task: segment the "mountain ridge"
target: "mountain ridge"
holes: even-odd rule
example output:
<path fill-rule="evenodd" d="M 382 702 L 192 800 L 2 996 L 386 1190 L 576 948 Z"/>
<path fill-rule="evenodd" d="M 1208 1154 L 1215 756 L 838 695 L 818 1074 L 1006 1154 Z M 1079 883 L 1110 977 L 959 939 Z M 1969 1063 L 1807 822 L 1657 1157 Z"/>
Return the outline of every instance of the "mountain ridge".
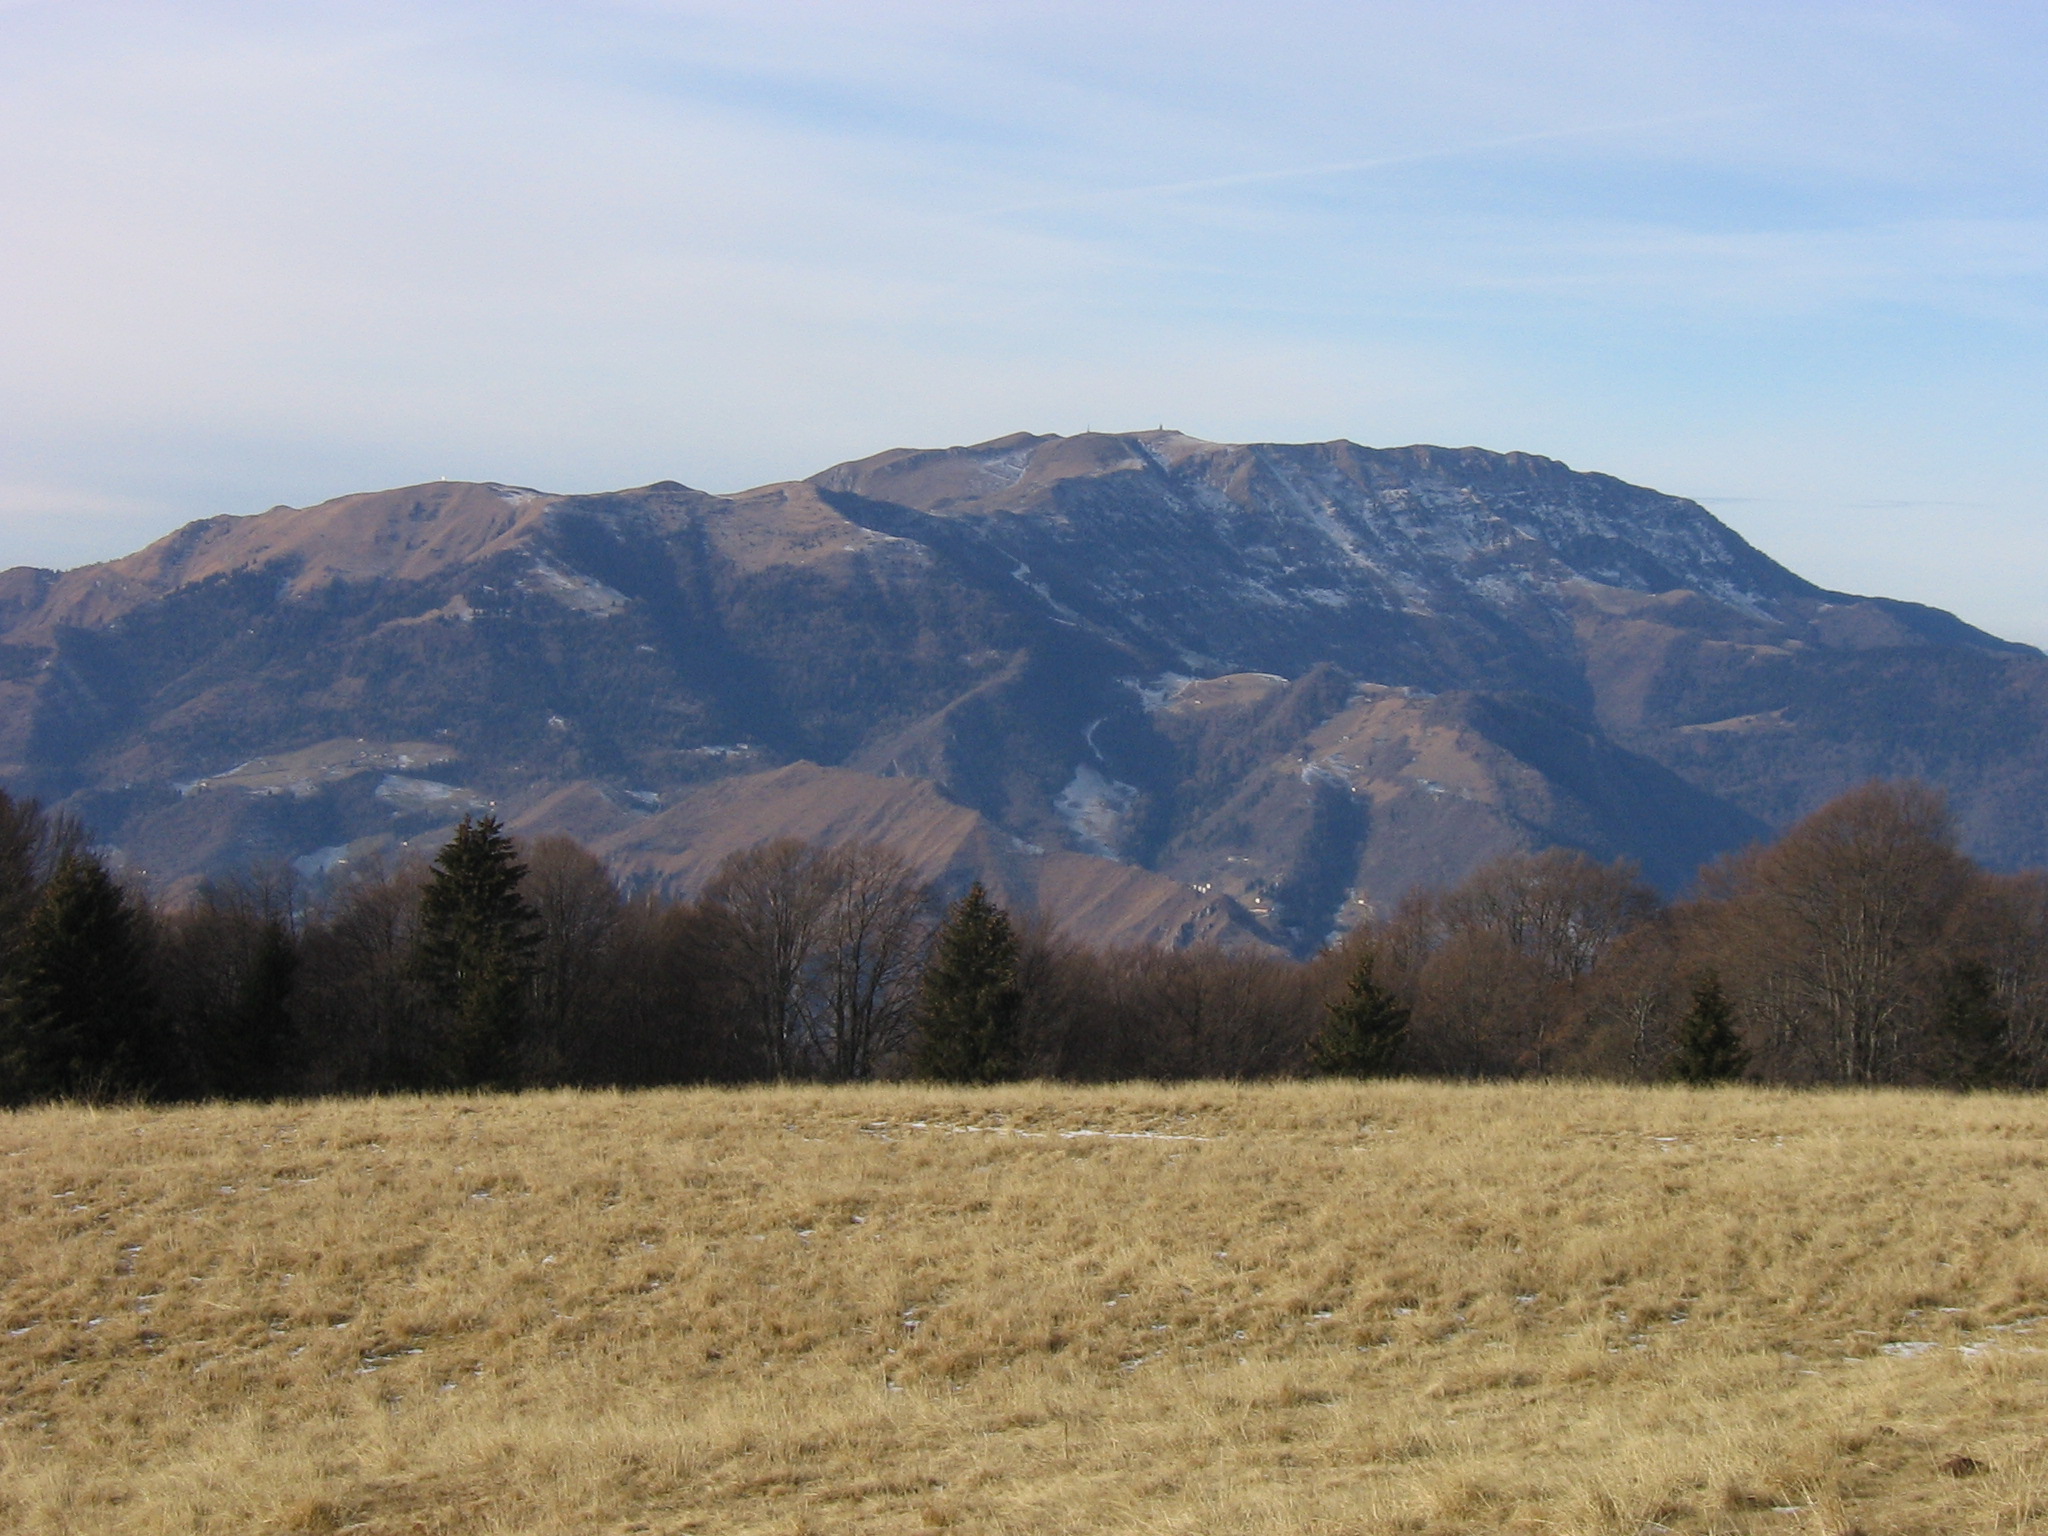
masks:
<path fill-rule="evenodd" d="M 720 496 L 668 480 L 626 491 L 566 496 L 497 483 L 440 482 L 187 525 L 133 555 L 69 572 L 0 572 L 0 781 L 73 808 L 149 877 L 175 884 L 257 860 L 318 864 L 429 839 L 465 803 L 495 803 L 537 833 L 536 808 L 576 784 L 651 822 L 722 781 L 731 823 L 764 831 L 803 821 L 792 765 L 877 781 L 875 805 L 907 805 L 884 782 L 915 779 L 982 826 L 927 871 L 949 888 L 983 871 L 1028 905 L 1055 889 L 1126 890 L 1124 918 L 1093 897 L 1076 930 L 1138 943 L 1211 938 L 1306 949 L 1414 883 L 1453 879 L 1488 855 L 1557 842 L 1636 860 L 1669 889 L 1711 855 L 1760 836 L 1860 778 L 1914 774 L 1948 787 L 1970 850 L 1998 865 L 2048 858 L 2048 658 L 1929 607 L 1825 591 L 1756 550 L 1697 504 L 1533 455 L 1428 447 L 1211 443 L 1164 430 L 1133 434 L 1013 435 L 955 449 L 894 449 L 799 479 Z M 685 890 L 704 873 L 681 846 L 656 850 L 620 832 L 616 863 Z M 1003 858 L 1058 856 L 1106 866 L 1049 882 L 997 869 Z M 230 768 L 309 752 L 331 758 L 260 778 Z M 391 766 L 406 743 L 441 756 L 433 772 Z"/>

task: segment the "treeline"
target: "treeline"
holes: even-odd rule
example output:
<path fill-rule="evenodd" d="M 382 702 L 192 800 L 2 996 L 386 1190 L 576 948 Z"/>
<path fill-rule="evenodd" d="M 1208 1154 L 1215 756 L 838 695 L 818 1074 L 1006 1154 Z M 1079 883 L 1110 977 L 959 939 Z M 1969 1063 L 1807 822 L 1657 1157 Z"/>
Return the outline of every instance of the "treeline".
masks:
<path fill-rule="evenodd" d="M 190 904 L 160 910 L 119 885 L 73 824 L 0 794 L 0 1100 L 251 1097 L 443 1088 L 863 1080 L 907 1076 L 963 1081 L 1415 1074 L 2038 1087 L 2048 1080 L 2048 876 L 1989 874 L 1961 854 L 1940 796 L 1918 784 L 1871 784 L 1841 797 L 1782 837 L 1710 865 L 1686 900 L 1666 904 L 1630 868 L 1562 850 L 1497 859 L 1448 892 L 1422 892 L 1307 962 L 1254 950 L 1101 950 L 1077 943 L 1034 915 L 1012 918 L 978 889 L 946 909 L 889 848 L 774 841 L 731 857 L 695 901 L 628 894 L 592 854 L 562 837 L 517 847 L 492 820 L 465 823 L 435 861 L 357 870 L 309 894 L 283 876 L 209 883 Z"/>

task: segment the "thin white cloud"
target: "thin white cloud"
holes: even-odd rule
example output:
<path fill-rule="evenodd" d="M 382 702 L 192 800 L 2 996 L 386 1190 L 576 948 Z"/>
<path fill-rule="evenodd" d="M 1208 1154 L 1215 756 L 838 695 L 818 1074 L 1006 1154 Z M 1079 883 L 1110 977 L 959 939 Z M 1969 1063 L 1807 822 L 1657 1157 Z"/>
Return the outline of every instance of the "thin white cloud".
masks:
<path fill-rule="evenodd" d="M 1442 161 L 1479 157 L 1507 149 L 1579 139 L 1622 134 L 1737 115 L 1754 108 L 1731 106 L 1618 122 L 1594 123 L 1516 134 L 1401 153 L 1306 166 L 1225 174 L 1184 180 L 1071 191 L 1051 197 L 983 210 L 990 217 L 1070 207 L 1096 202 L 1183 194 L 1327 178 Z"/>

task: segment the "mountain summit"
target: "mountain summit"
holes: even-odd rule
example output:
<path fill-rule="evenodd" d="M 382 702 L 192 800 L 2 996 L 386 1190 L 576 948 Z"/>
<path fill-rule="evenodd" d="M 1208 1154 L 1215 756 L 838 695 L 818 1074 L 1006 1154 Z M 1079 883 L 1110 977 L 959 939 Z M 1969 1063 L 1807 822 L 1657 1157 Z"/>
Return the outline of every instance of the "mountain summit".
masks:
<path fill-rule="evenodd" d="M 629 874 L 692 890 L 726 852 L 772 834 L 895 842 L 944 885 L 975 879 L 1098 940 L 1173 943 L 1209 938 L 1307 949 L 1418 882 L 1448 882 L 1498 852 L 1557 843 L 1638 860 L 1659 884 L 1680 886 L 1703 859 L 1767 833 L 1863 778 L 1914 775 L 1947 788 L 1972 854 L 2002 866 L 2048 862 L 2048 658 L 1918 605 L 1823 591 L 1768 559 L 1696 504 L 1534 456 L 1463 449 L 1216 443 L 1160 432 L 1006 437 L 970 447 L 884 453 L 799 481 L 718 497 L 671 482 L 596 496 L 447 482 L 191 524 L 134 556 L 62 574 L 19 568 L 0 576 L 0 779 L 75 810 L 135 868 L 168 883 L 256 863 L 295 862 L 304 873 L 436 836 L 469 805 L 493 804 L 523 832 L 576 834 Z"/>

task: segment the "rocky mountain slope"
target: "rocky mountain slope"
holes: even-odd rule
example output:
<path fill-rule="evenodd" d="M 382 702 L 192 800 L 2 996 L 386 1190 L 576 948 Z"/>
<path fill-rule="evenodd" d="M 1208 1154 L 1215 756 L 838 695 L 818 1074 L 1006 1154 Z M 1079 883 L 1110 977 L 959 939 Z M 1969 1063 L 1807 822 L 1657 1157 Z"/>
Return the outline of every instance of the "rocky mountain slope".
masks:
<path fill-rule="evenodd" d="M 1558 842 L 1636 860 L 1664 886 L 1868 776 L 1918 774 L 1949 789 L 1973 854 L 2002 866 L 2048 862 L 2048 658 L 1916 605 L 1824 592 L 1769 560 L 1694 504 L 1524 454 L 1353 445 L 1227 445 L 1152 433 L 1011 437 L 967 448 L 888 454 L 726 498 L 669 483 L 592 497 L 448 482 L 191 525 L 132 557 L 75 571 L 0 573 L 0 780 L 74 809 L 135 869 L 168 884 L 253 863 L 294 861 L 304 873 L 437 837 L 466 806 L 492 804 L 524 831 L 572 831 L 631 874 L 690 891 L 725 852 L 774 833 L 893 841 L 949 888 L 974 877 L 1100 941 L 1264 941 L 1301 951 L 1418 882 L 1451 881 L 1495 852 Z"/>

